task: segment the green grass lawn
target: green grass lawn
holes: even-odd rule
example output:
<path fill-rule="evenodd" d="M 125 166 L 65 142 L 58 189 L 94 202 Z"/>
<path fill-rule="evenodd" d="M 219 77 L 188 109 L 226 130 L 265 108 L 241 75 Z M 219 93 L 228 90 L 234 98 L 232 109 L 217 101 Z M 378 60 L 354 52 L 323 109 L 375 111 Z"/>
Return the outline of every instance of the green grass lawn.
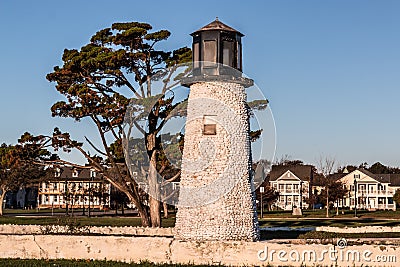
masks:
<path fill-rule="evenodd" d="M 357 217 L 362 218 L 375 218 L 400 219 L 400 210 L 392 211 L 387 211 L 381 210 L 377 211 L 357 210 Z M 299 216 L 293 216 L 291 211 L 286 211 L 278 210 L 276 211 L 264 211 L 263 216 L 265 218 L 296 218 Z M 301 218 L 326 218 L 326 209 L 319 209 L 317 210 L 303 210 L 303 215 Z M 328 212 L 330 217 L 339 218 L 351 218 L 355 216 L 354 210 L 347 209 L 343 210 L 343 215 L 341 209 L 339 209 L 339 213 L 340 214 L 336 215 L 336 209 L 332 209 Z M 261 211 L 258 211 L 259 216 Z"/>
<path fill-rule="evenodd" d="M 289 218 L 281 219 L 276 218 L 274 219 L 263 218 L 265 219 L 259 219 L 260 227 L 310 227 L 325 226 L 346 227 L 374 226 L 372 225 L 380 226 L 400 226 L 400 220 L 390 220 L 380 219 L 370 218 L 372 219 L 365 218 L 349 220 L 350 219 L 313 219 L 301 218 L 287 219 Z"/>
<path fill-rule="evenodd" d="M 291 212 L 271 211 L 264 214 L 264 218 L 259 220 L 260 227 L 312 227 L 323 226 L 350 227 L 369 226 L 373 225 L 380 226 L 400 226 L 400 211 L 378 211 L 372 212 L 362 211 L 358 211 L 359 218 L 354 218 L 353 211 L 346 210 L 344 215 L 334 216 L 334 214 L 329 218 L 325 218 L 325 210 L 304 210 L 301 217 L 291 215 Z M 62 213 L 57 213 L 53 216 L 0 216 L 0 224 L 36 224 L 40 225 L 59 224 L 73 223 L 82 226 L 141 226 L 140 218 L 129 216 L 112 216 L 86 217 L 82 216 L 76 217 L 66 217 L 62 209 Z M 175 224 L 175 218 L 173 213 L 169 219 L 162 219 L 162 227 L 173 227 Z M 11 209 L 6 212 L 10 214 Z M 20 211 L 14 213 L 20 213 Z"/>
<path fill-rule="evenodd" d="M 63 222 L 69 221 L 73 220 L 74 223 L 83 226 L 141 226 L 141 222 L 140 218 L 136 217 L 78 217 L 69 217 L 68 221 L 65 216 L 59 216 L 37 217 L 16 217 L 2 216 L 0 219 L 0 224 L 24 224 L 31 225 L 33 224 L 42 225 L 63 224 Z M 162 227 L 173 227 L 175 224 L 175 217 L 170 218 L 162 220 Z"/>
<path fill-rule="evenodd" d="M 48 213 L 61 214 L 65 214 L 66 210 L 65 209 L 57 208 L 52 209 L 50 208 L 43 208 L 41 209 L 4 209 L 3 212 L 5 214 L 25 214 L 30 215 L 37 214 L 39 215 L 44 213 Z M 107 210 L 107 211 L 96 209 L 95 210 L 91 209 L 91 212 L 95 211 L 95 212 L 99 213 L 99 212 L 105 215 L 113 215 L 115 214 L 115 210 Z M 79 208 L 80 209 L 71 209 L 70 208 L 69 213 L 79 214 L 79 215 L 83 213 L 83 209 Z M 117 215 L 121 215 L 122 214 L 122 210 L 120 208 Z M 131 213 L 133 211 L 128 209 L 124 211 L 127 213 Z M 86 208 L 84 213 L 88 214 L 88 209 Z"/>

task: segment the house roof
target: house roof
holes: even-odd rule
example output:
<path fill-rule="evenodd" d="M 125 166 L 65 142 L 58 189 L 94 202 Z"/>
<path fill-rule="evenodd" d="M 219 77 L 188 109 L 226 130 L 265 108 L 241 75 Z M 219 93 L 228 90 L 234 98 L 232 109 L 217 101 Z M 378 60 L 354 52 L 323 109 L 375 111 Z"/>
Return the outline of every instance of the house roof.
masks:
<path fill-rule="evenodd" d="M 400 186 L 400 174 L 374 174 L 374 179 L 382 183 L 388 183 L 392 186 Z"/>
<path fill-rule="evenodd" d="M 309 165 L 273 165 L 271 171 L 269 175 L 269 181 L 274 181 L 276 180 L 289 170 L 300 179 L 304 181 L 308 181 L 313 179 L 315 173 L 313 170 L 313 166 Z"/>
<path fill-rule="evenodd" d="M 218 20 L 218 16 L 214 21 L 208 24 L 196 31 L 192 33 L 192 35 L 199 32 L 206 31 L 216 30 L 223 31 L 235 32 L 239 34 L 240 36 L 244 36 L 243 34 L 231 27 L 225 24 Z"/>
<path fill-rule="evenodd" d="M 363 168 L 359 168 L 355 170 L 359 171 L 377 181 L 381 183 L 388 183 L 392 186 L 400 186 L 400 174 L 375 174 Z M 342 177 L 343 177 L 349 174 L 344 174 Z"/>
<path fill-rule="evenodd" d="M 358 168 L 357 170 L 372 178 L 375 178 L 376 175 L 369 171 L 363 168 Z"/>
<path fill-rule="evenodd" d="M 335 181 L 340 179 L 348 174 L 349 173 L 336 173 L 328 175 L 328 178 Z"/>

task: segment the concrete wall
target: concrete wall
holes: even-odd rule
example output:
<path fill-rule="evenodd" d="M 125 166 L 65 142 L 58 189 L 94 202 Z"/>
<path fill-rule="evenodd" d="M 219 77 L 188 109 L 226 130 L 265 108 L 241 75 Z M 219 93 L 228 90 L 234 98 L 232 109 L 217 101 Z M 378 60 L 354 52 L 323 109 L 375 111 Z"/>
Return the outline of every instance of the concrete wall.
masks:
<path fill-rule="evenodd" d="M 309 245 L 298 241 L 288 242 L 265 241 L 261 242 L 227 241 L 207 241 L 203 242 L 189 241 L 182 241 L 166 237 L 133 237 L 111 236 L 85 236 L 63 235 L 4 235 L 0 236 L 0 258 L 8 258 L 83 259 L 112 260 L 130 262 L 138 262 L 142 260 L 147 260 L 158 263 L 166 262 L 173 263 L 194 263 L 199 264 L 220 263 L 225 265 L 242 266 L 260 266 L 270 264 L 277 266 L 300 266 L 303 262 L 308 266 L 399 266 L 400 260 L 400 247 L 392 245 L 387 246 L 377 245 L 366 245 L 350 246 L 342 248 L 332 245 Z"/>
<path fill-rule="evenodd" d="M 353 227 L 338 227 L 322 226 L 320 227 L 316 227 L 316 231 L 332 232 L 339 233 L 373 233 L 394 232 L 400 232 L 400 228 L 399 226 L 395 227 L 379 226 L 373 226 Z"/>

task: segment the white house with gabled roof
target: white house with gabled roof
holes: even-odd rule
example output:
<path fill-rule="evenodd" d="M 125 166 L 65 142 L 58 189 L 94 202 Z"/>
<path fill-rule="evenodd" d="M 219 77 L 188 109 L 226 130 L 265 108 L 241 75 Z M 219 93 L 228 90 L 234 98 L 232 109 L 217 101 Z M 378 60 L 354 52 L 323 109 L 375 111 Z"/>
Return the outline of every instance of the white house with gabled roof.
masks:
<path fill-rule="evenodd" d="M 308 208 L 307 200 L 309 197 L 310 188 L 310 184 L 313 178 L 313 171 L 312 166 L 306 165 L 296 165 L 292 166 L 273 166 L 271 171 L 269 180 L 271 187 L 275 189 L 279 194 L 278 201 L 276 202 L 276 206 L 284 210 L 291 210 L 295 207 L 300 207 L 304 209 Z"/>
<path fill-rule="evenodd" d="M 357 206 L 357 209 L 378 210 L 396 210 L 396 204 L 393 200 L 393 195 L 395 194 L 396 190 L 400 188 L 400 174 L 374 174 L 364 169 L 360 168 L 351 172 L 339 179 L 348 190 L 348 194 L 339 202 L 339 207 L 348 207 L 352 209 Z"/>

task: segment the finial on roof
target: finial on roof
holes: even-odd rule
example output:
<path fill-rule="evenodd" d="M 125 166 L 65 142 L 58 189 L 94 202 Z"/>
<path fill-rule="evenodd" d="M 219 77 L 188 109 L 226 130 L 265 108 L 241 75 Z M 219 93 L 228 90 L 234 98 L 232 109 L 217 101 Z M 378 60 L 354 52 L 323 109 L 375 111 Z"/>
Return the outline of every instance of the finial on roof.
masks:
<path fill-rule="evenodd" d="M 218 16 L 216 16 L 216 21 L 219 21 Z"/>

